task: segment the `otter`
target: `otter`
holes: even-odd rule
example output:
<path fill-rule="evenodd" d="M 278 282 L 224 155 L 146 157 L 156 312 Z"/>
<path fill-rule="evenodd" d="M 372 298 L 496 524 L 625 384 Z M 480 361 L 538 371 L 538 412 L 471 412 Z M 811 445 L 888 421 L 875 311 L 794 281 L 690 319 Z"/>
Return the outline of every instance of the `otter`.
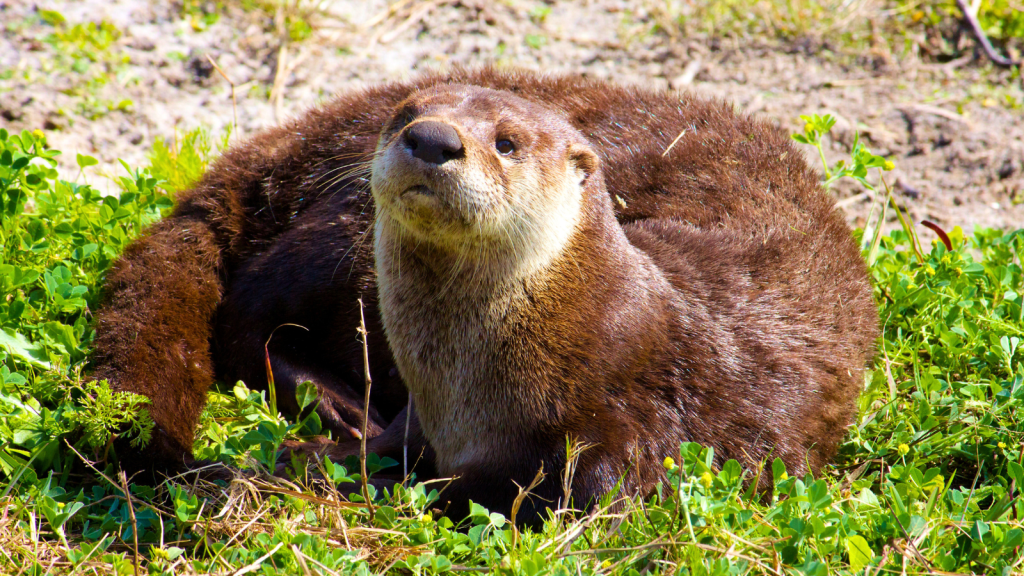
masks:
<path fill-rule="evenodd" d="M 107 277 L 108 302 L 98 314 L 95 376 L 149 397 L 156 426 L 153 449 L 133 457 L 148 466 L 190 467 L 193 436 L 208 388 L 215 379 L 265 386 L 265 342 L 281 400 L 291 399 L 299 382 L 312 381 L 319 391 L 318 415 L 339 442 L 296 444 L 291 449 L 340 457 L 358 451 L 356 431 L 366 416 L 370 451 L 398 457 L 407 442 L 421 477 L 455 477 L 442 494 L 453 517 L 467 513 L 469 500 L 508 514 L 517 491 L 538 472 L 565 468 L 567 441 L 586 447 L 575 464 L 571 504 L 586 505 L 622 482 L 629 493 L 647 493 L 664 475 L 660 462 L 687 440 L 712 446 L 719 463 L 732 457 L 750 466 L 780 456 L 792 474 L 816 471 L 832 457 L 855 412 L 855 402 L 878 335 L 877 314 L 865 265 L 847 224 L 785 133 L 765 122 L 735 114 L 727 104 L 683 94 L 623 87 L 584 78 L 487 69 L 453 71 L 351 92 L 227 151 L 193 189 L 178 196 L 175 211 L 127 249 Z M 549 477 L 520 508 L 519 518 L 533 523 L 563 495 L 561 483 Z M 354 335 L 365 311 L 372 390 L 370 406 L 363 407 L 363 349 Z"/>

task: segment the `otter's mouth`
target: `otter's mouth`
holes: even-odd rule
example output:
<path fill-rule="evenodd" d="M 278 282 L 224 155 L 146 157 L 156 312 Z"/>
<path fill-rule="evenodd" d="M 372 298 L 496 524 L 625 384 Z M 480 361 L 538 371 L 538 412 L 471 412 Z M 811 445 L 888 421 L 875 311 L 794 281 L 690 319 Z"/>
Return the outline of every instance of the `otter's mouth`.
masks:
<path fill-rule="evenodd" d="M 405 190 L 401 195 L 403 196 L 412 196 L 416 195 L 427 196 L 437 196 L 434 190 L 426 186 L 422 185 L 415 185 Z"/>

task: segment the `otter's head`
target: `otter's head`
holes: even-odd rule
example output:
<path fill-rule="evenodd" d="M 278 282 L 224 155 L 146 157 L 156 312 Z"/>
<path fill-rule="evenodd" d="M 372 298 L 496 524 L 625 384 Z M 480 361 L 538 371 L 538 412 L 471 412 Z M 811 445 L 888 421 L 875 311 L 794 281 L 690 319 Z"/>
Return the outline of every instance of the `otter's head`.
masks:
<path fill-rule="evenodd" d="M 443 85 L 417 91 L 400 104 L 382 131 L 373 165 L 371 183 L 378 217 L 378 241 L 388 242 L 398 237 L 456 256 L 459 261 L 499 258 L 522 274 L 545 265 L 565 247 L 580 220 L 584 194 L 600 180 L 598 158 L 585 139 L 566 120 L 548 108 L 504 92 L 466 85 Z"/>

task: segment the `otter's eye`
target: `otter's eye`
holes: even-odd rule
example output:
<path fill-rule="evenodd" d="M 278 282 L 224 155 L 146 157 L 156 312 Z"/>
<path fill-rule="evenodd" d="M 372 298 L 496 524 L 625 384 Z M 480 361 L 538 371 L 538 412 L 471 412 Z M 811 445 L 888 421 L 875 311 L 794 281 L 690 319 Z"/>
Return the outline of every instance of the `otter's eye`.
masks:
<path fill-rule="evenodd" d="M 514 144 L 510 141 L 506 139 L 501 139 L 503 140 L 499 140 L 494 144 L 498 152 L 503 155 L 507 155 L 511 153 L 515 150 Z"/>

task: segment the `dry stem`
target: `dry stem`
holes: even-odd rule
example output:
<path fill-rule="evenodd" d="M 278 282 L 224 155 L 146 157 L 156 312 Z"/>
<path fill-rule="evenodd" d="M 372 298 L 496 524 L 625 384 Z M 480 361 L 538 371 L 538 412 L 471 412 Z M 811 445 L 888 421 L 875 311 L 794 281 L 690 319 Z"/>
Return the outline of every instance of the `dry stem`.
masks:
<path fill-rule="evenodd" d="M 369 512 L 370 522 L 373 522 L 375 511 L 369 496 L 368 485 L 368 477 L 366 465 L 366 449 L 371 387 L 372 383 L 369 366 L 367 338 L 368 334 L 365 324 L 363 299 L 359 297 L 360 315 L 360 325 L 358 331 L 362 338 L 365 380 L 364 411 L 360 449 L 360 463 L 362 487 L 362 494 Z"/>

